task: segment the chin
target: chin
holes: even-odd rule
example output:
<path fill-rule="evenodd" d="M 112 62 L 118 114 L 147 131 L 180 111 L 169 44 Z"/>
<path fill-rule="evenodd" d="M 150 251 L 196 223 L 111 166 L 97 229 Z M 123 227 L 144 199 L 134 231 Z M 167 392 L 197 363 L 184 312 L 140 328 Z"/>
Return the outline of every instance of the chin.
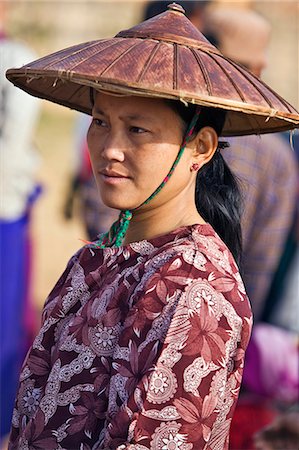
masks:
<path fill-rule="evenodd" d="M 135 208 L 135 205 L 131 205 L 133 204 L 127 200 L 129 199 L 122 199 L 118 197 L 119 198 L 114 198 L 110 196 L 101 195 L 102 201 L 103 202 L 105 206 L 118 210 L 130 210 Z"/>

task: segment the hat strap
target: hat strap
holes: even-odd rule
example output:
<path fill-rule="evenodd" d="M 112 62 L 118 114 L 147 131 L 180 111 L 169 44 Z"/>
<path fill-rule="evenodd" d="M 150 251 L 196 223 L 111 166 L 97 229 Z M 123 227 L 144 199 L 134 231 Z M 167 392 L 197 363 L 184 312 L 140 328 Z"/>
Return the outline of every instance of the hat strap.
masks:
<path fill-rule="evenodd" d="M 100 235 L 98 240 L 96 241 L 95 245 L 100 248 L 113 247 L 120 247 L 122 244 L 124 239 L 132 217 L 134 211 L 138 209 L 142 206 L 149 203 L 161 190 L 165 185 L 172 175 L 182 156 L 187 144 L 190 140 L 194 132 L 195 127 L 200 113 L 200 107 L 197 106 L 195 113 L 186 132 L 184 137 L 183 142 L 180 148 L 177 156 L 170 170 L 167 175 L 161 183 L 153 193 L 142 204 L 135 208 L 131 210 L 125 210 L 121 211 L 118 219 L 112 225 L 109 231 Z"/>

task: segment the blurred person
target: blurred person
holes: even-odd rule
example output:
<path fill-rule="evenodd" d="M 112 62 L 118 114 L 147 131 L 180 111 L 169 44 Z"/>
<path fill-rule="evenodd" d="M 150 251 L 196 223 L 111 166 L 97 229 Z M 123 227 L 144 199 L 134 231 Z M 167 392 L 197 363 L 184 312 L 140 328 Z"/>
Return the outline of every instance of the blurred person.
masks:
<path fill-rule="evenodd" d="M 269 322 L 289 331 L 299 334 L 299 252 L 298 215 L 289 236 L 287 244 L 275 277 L 268 297 L 266 306 L 269 304 L 266 317 Z M 299 195 L 297 198 L 297 206 L 299 203 Z M 274 304 L 270 304 L 272 298 Z"/>
<path fill-rule="evenodd" d="M 243 248 L 242 271 L 245 285 L 252 307 L 255 323 L 246 358 L 243 383 L 244 389 L 232 423 L 231 438 L 231 449 L 239 450 L 253 448 L 253 434 L 262 427 L 270 424 L 279 411 L 279 404 L 289 405 L 296 401 L 299 387 L 298 360 L 298 341 L 294 334 L 269 324 L 262 323 L 267 305 L 267 296 L 270 290 L 292 226 L 295 212 L 298 175 L 295 155 L 283 137 L 277 133 L 259 136 L 234 137 L 228 140 L 230 147 L 223 150 L 223 156 L 231 169 L 238 178 L 243 193 L 244 211 L 242 218 Z M 267 62 L 266 56 L 270 34 L 270 27 L 267 21 L 254 11 L 219 7 L 210 11 L 208 17 L 208 28 L 217 43 L 217 47 L 229 58 L 249 69 L 254 75 L 259 77 Z M 287 307 L 281 297 L 280 302 L 282 309 Z M 248 421 L 248 416 L 253 416 L 254 420 Z M 269 301 L 274 306 L 273 296 Z"/>
<path fill-rule="evenodd" d="M 259 136 L 235 137 L 229 140 L 230 147 L 223 151 L 224 158 L 240 181 L 243 195 L 244 211 L 242 218 L 243 256 L 242 271 L 245 285 L 252 307 L 255 323 L 262 320 L 268 295 L 294 219 L 298 173 L 295 155 L 281 134 L 268 134 Z M 259 78 L 267 63 L 267 52 L 270 36 L 270 26 L 266 20 L 256 12 L 249 10 L 219 7 L 209 11 L 207 21 L 209 33 L 213 35 L 221 52 L 233 61 L 237 62 L 247 68 Z"/>
<path fill-rule="evenodd" d="M 34 174 L 38 164 L 38 158 L 33 145 L 33 135 L 39 112 L 39 101 L 25 93 L 14 89 L 5 77 L 6 70 L 12 66 L 20 66 L 30 59 L 35 58 L 35 53 L 27 46 L 10 38 L 5 31 L 4 22 L 6 5 L 1 1 L 0 8 L 0 157 L 0 309 L 0 397 L 1 438 L 9 432 L 14 401 L 18 380 L 18 375 L 22 360 L 31 342 L 31 338 L 36 329 L 30 287 L 31 250 L 30 237 L 30 217 L 32 205 L 38 192 Z"/>
<path fill-rule="evenodd" d="M 218 137 L 298 127 L 299 113 L 257 79 L 245 82 L 252 75 L 244 68 L 232 65 L 190 22 L 179 5 L 171 4 L 166 12 L 117 34 L 115 38 L 80 44 L 7 72 L 7 78 L 19 87 L 43 98 L 92 115 L 93 119 L 88 132 L 88 144 L 93 169 L 102 199 L 106 205 L 121 210 L 118 221 L 105 233 L 79 250 L 73 257 L 46 302 L 41 329 L 24 362 L 12 423 L 10 448 L 63 448 L 134 449 L 193 448 L 228 449 L 230 423 L 237 400 L 252 322 L 250 307 L 237 265 L 241 254 L 240 198 L 237 184 L 219 150 L 223 146 Z M 238 86 L 241 99 L 247 93 L 252 100 L 243 102 L 238 113 L 231 106 L 231 93 L 227 91 L 223 78 L 234 81 L 241 70 L 246 80 Z M 271 96 L 275 109 L 263 107 L 254 99 L 261 90 L 266 98 Z"/>
<path fill-rule="evenodd" d="M 291 229 L 278 267 L 269 292 L 263 316 L 264 320 L 299 335 L 299 135 L 298 131 L 293 133 L 289 137 L 297 162 L 298 173 L 297 182 L 296 208 L 294 218 L 293 225 Z"/>
<path fill-rule="evenodd" d="M 272 401 L 273 405 L 280 405 L 288 407 L 293 404 L 299 401 L 299 337 L 297 333 L 276 326 L 268 323 L 260 323 L 254 327 L 249 347 L 246 356 L 246 363 L 243 380 L 247 390 Z"/>
<path fill-rule="evenodd" d="M 292 410 L 278 416 L 274 422 L 269 426 L 264 428 L 255 435 L 255 446 L 256 450 L 294 450 L 298 449 L 299 439 L 299 413 L 298 409 Z"/>

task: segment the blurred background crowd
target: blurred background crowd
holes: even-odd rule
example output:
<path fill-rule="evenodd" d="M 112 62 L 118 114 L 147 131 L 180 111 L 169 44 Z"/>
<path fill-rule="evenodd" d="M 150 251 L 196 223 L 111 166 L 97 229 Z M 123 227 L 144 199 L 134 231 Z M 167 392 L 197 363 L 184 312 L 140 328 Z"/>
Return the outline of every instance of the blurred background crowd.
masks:
<path fill-rule="evenodd" d="M 31 97 L 16 89 L 5 80 L 4 71 L 9 67 L 17 67 L 41 56 L 76 43 L 107 37 L 165 10 L 169 2 L 79 0 L 75 1 L 20 1 L 0 1 L 0 189 L 0 301 L 1 327 L 0 331 L 1 433 L 3 449 L 9 428 L 20 363 L 38 328 L 41 311 L 45 299 L 71 256 L 82 244 L 82 240 L 94 238 L 97 233 L 107 230 L 118 214 L 100 203 L 91 172 L 85 135 L 89 125 L 89 117 Z M 242 391 L 232 427 L 231 449 L 242 450 L 298 449 L 299 435 L 299 374 L 298 367 L 299 337 L 299 247 L 298 190 L 299 140 L 297 132 L 228 139 L 229 147 L 223 150 L 223 155 L 239 179 L 244 199 L 244 213 L 242 221 L 244 252 L 242 271 L 246 288 L 251 301 L 255 319 L 252 338 L 247 354 Z M 225 0 L 179 1 L 191 21 L 227 56 L 248 68 L 299 109 L 298 89 L 299 1 L 241 0 L 230 2 Z"/>

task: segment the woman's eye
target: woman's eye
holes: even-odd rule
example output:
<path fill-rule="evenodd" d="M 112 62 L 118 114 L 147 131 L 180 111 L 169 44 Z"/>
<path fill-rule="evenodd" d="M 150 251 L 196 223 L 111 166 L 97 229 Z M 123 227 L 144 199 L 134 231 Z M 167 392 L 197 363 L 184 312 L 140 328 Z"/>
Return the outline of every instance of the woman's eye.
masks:
<path fill-rule="evenodd" d="M 96 126 L 101 127 L 107 127 L 107 123 L 101 119 L 95 118 L 93 118 L 93 122 Z"/>
<path fill-rule="evenodd" d="M 145 132 L 148 131 L 140 127 L 135 126 L 131 126 L 130 129 L 131 132 L 137 134 L 147 133 Z"/>

